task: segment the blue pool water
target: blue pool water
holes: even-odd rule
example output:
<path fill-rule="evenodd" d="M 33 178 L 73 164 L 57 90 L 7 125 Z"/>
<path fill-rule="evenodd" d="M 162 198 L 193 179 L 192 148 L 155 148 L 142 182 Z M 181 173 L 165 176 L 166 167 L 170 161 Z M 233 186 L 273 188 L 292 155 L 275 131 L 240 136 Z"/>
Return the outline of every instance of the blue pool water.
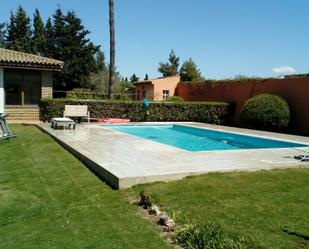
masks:
<path fill-rule="evenodd" d="M 299 147 L 307 146 L 306 145 L 262 138 L 231 133 L 198 128 L 179 125 L 107 125 L 111 129 L 144 138 L 190 151 L 201 151 L 224 150 L 250 149 L 265 148 L 276 148 Z"/>

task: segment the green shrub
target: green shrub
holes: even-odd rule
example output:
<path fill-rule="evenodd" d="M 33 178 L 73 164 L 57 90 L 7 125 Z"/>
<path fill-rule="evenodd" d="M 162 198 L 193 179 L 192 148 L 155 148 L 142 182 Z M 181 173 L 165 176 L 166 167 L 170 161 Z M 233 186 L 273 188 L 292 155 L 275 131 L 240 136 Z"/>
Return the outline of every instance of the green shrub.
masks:
<path fill-rule="evenodd" d="M 242 249 L 247 248 L 244 238 L 237 236 L 228 236 L 223 230 L 222 226 L 214 222 L 206 224 L 197 224 L 188 226 L 177 234 L 175 241 L 181 246 L 186 249 Z"/>
<path fill-rule="evenodd" d="M 49 121 L 54 117 L 59 117 L 63 116 L 64 105 L 88 105 L 91 117 L 94 118 L 108 117 L 113 118 L 125 118 L 135 122 L 144 121 L 187 121 L 204 122 L 218 124 L 224 124 L 229 116 L 229 106 L 227 103 L 219 102 L 160 102 L 150 103 L 149 111 L 149 115 L 146 114 L 145 108 L 142 102 L 92 100 L 53 99 L 42 99 L 39 105 L 41 120 L 45 121 Z"/>
<path fill-rule="evenodd" d="M 88 99 L 86 100 L 93 99 L 97 99 L 99 98 L 95 92 L 90 89 L 84 88 L 76 88 L 68 92 L 66 97 L 69 99 Z"/>
<path fill-rule="evenodd" d="M 178 96 L 171 96 L 169 97 L 164 101 L 169 102 L 184 102 L 184 99 L 182 97 Z"/>
<path fill-rule="evenodd" d="M 289 123 L 290 117 L 290 112 L 289 107 L 287 103 L 284 99 L 280 97 L 275 95 L 265 94 L 261 94 L 247 100 L 242 109 L 240 115 L 241 121 L 247 124 L 252 125 L 257 128 L 271 128 L 275 129 L 287 127 Z"/>

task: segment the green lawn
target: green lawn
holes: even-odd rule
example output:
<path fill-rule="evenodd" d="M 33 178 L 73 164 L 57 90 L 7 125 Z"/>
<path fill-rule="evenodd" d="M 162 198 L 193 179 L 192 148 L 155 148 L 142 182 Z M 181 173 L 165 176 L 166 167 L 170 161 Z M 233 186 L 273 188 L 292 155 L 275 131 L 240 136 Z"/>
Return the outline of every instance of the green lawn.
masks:
<path fill-rule="evenodd" d="M 155 226 L 139 216 L 135 207 L 129 204 L 122 192 L 114 191 L 94 175 L 80 162 L 45 134 L 33 126 L 14 125 L 13 129 L 17 134 L 17 138 L 0 142 L 0 248 L 10 249 L 31 248 L 70 248 L 74 249 L 83 248 L 155 248 L 167 248 L 166 244 L 160 238 Z"/>
<path fill-rule="evenodd" d="M 184 179 L 179 181 L 167 183 L 157 183 L 149 185 L 137 186 L 132 189 L 126 191 L 128 195 L 135 196 L 141 189 L 145 189 L 151 196 L 165 211 L 176 216 L 176 221 L 181 224 L 194 223 L 198 223 L 202 221 L 213 221 L 221 223 L 225 230 L 229 233 L 239 233 L 247 238 L 251 237 L 257 248 L 280 248 L 284 249 L 297 248 L 309 248 L 309 169 L 307 164 L 307 168 L 288 169 L 282 170 L 263 171 L 250 173 L 214 173 L 206 175 Z M 285 230 L 297 235 L 303 235 L 307 236 L 307 240 L 283 231 Z"/>

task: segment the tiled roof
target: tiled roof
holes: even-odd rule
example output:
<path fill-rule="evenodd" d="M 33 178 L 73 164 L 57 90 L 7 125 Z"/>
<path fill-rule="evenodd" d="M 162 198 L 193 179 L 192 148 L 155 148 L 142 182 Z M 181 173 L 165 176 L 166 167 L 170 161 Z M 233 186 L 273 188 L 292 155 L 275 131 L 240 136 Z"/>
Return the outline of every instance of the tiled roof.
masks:
<path fill-rule="evenodd" d="M 133 84 L 142 84 L 149 83 L 153 83 L 153 81 L 165 80 L 169 78 L 174 78 L 179 77 L 180 79 L 180 76 L 178 75 L 175 75 L 171 76 L 164 76 L 153 79 L 147 80 L 145 80 L 133 82 Z"/>
<path fill-rule="evenodd" d="M 56 70 L 60 70 L 63 68 L 64 62 L 44 57 L 26 53 L 19 52 L 7 49 L 0 48 L 0 66 L 12 67 L 31 68 L 36 68 Z"/>

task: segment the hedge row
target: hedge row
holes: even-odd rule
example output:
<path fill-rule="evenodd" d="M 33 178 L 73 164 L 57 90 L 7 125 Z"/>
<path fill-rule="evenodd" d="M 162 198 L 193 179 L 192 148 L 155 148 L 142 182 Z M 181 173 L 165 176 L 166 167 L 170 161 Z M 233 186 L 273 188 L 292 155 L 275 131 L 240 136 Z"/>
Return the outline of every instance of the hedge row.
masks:
<path fill-rule="evenodd" d="M 226 123 L 229 117 L 230 111 L 229 104 L 222 102 L 176 102 L 178 103 L 161 102 L 151 103 L 149 107 L 149 115 L 146 109 L 142 102 L 107 101 L 99 100 L 79 100 L 57 99 L 44 99 L 39 103 L 41 120 L 45 121 L 49 121 L 54 117 L 62 117 L 65 104 L 66 105 L 87 105 L 90 112 L 91 118 L 100 118 L 104 117 L 129 119 L 136 122 L 143 121 L 187 121 L 204 122 L 216 124 Z"/>

